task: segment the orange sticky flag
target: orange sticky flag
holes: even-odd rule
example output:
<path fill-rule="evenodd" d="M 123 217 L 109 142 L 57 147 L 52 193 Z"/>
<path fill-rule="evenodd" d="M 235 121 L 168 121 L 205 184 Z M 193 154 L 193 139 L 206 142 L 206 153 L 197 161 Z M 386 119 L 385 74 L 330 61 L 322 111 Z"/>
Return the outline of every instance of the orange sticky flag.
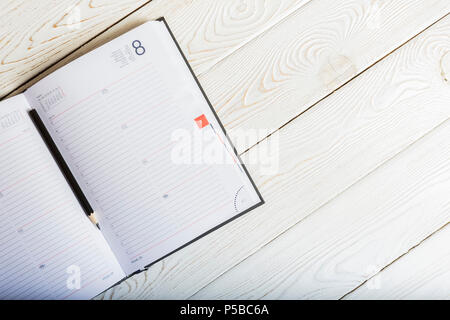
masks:
<path fill-rule="evenodd" d="M 199 128 L 201 129 L 209 125 L 209 123 L 205 115 L 203 113 L 202 115 L 196 118 L 195 121 Z"/>

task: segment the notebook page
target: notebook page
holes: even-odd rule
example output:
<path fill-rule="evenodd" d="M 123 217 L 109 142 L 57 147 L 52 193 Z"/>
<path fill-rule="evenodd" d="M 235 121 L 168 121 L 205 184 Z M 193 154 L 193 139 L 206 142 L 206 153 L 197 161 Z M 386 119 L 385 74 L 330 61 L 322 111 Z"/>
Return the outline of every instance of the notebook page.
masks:
<path fill-rule="evenodd" d="M 0 299 L 71 299 L 90 298 L 100 293 L 124 277 L 123 271 L 102 236 L 86 217 L 45 145 L 29 118 L 27 111 L 28 101 L 22 95 L 0 102 L 0 218 L 2 222 L 0 226 Z"/>
<path fill-rule="evenodd" d="M 213 113 L 190 72 L 163 22 L 149 22 L 78 59 L 36 84 L 26 94 L 31 104 L 36 107 L 98 215 L 103 233 L 125 271 L 129 274 L 157 260 L 213 228 L 262 201 L 234 153 Z"/>

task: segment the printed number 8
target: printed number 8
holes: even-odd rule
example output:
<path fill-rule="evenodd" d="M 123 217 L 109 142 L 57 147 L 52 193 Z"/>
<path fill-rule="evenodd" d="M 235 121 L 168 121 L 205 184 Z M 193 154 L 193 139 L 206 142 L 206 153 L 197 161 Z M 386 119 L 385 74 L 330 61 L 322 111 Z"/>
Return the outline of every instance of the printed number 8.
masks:
<path fill-rule="evenodd" d="M 139 40 L 134 40 L 132 44 L 133 48 L 135 49 L 135 53 L 140 56 L 141 55 L 143 55 L 146 51 L 142 44 Z"/>

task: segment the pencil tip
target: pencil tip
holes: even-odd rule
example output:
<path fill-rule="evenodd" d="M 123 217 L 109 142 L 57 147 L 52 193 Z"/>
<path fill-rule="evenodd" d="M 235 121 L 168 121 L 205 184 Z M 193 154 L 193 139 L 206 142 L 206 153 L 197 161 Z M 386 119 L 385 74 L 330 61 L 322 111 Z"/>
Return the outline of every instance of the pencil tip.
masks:
<path fill-rule="evenodd" d="M 99 223 L 96 223 L 97 228 L 100 230 L 101 230 L 100 225 L 99 227 Z"/>

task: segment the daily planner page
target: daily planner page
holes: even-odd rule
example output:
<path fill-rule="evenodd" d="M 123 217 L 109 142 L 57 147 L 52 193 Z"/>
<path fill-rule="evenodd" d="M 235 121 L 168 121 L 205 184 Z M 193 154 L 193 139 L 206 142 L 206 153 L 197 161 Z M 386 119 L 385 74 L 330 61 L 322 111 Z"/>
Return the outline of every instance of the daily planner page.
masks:
<path fill-rule="evenodd" d="M 22 94 L 13 98 L 0 102 L 0 220 L 0 299 L 76 299 L 93 297 L 114 284 L 124 277 L 124 273 L 103 237 L 87 218 L 39 134 L 34 127 L 27 113 L 28 103 Z"/>
<path fill-rule="evenodd" d="M 69 64 L 39 82 L 25 93 L 31 106 L 36 108 L 98 216 L 102 231 L 125 272 L 129 274 L 148 265 L 237 215 L 261 203 L 261 199 L 230 144 L 165 25 L 161 20 L 146 23 Z"/>

